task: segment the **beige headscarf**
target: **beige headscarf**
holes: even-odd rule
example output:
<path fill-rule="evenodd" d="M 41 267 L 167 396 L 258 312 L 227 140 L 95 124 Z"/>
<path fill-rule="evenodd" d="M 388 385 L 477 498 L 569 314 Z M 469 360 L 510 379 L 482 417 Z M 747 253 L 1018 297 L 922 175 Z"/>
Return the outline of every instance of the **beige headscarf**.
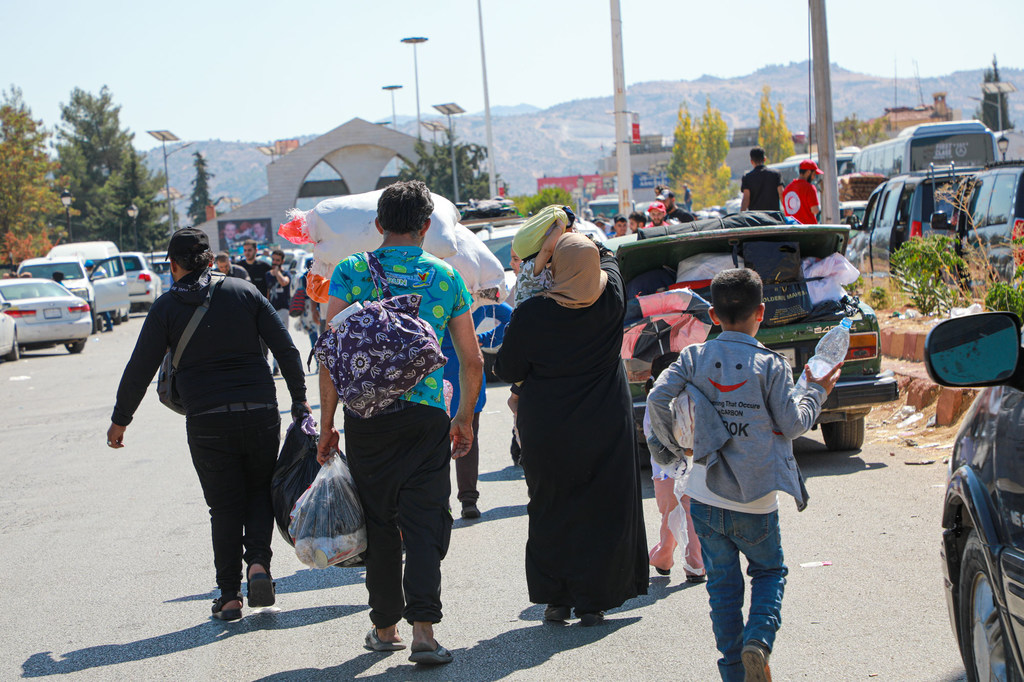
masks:
<path fill-rule="evenodd" d="M 603 292 L 607 283 L 607 274 L 600 268 L 600 254 L 594 242 L 581 234 L 566 232 L 558 241 L 553 254 L 550 266 L 554 284 L 541 295 L 552 299 L 562 306 L 569 308 L 585 308 L 596 302 Z"/>

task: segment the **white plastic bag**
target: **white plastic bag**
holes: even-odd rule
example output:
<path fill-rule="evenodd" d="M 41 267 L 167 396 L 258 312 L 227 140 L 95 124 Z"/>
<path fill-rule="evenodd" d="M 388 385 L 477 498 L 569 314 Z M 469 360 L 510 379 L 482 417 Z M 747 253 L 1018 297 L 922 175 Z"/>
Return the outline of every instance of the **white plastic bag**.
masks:
<path fill-rule="evenodd" d="M 733 264 L 733 255 L 722 253 L 700 253 L 678 262 L 676 283 L 709 280 L 722 270 L 744 267 L 743 258 L 738 258 L 739 266 Z"/>
<path fill-rule="evenodd" d="M 685 390 L 670 402 L 670 408 L 672 416 L 672 434 L 677 444 L 681 447 L 692 451 L 693 445 L 694 408 Z"/>
<path fill-rule="evenodd" d="M 823 259 L 805 258 L 802 262 L 802 268 L 812 306 L 828 300 L 840 301 L 846 294 L 844 287 L 856 281 L 860 276 L 859 270 L 843 255 L 839 253 L 834 253 Z"/>
<path fill-rule="evenodd" d="M 310 486 L 296 502 L 291 512 L 288 532 L 294 543 L 296 554 L 300 561 L 309 566 L 321 569 L 344 562 L 366 551 L 367 541 L 364 513 L 348 466 L 342 455 L 335 453 L 321 469 Z"/>
<path fill-rule="evenodd" d="M 504 268 L 499 260 L 476 234 L 461 224 L 457 224 L 454 229 L 456 240 L 457 252 L 443 259 L 459 273 L 470 292 L 474 294 L 489 289 L 497 289 L 497 300 L 503 300 L 507 294 Z"/>

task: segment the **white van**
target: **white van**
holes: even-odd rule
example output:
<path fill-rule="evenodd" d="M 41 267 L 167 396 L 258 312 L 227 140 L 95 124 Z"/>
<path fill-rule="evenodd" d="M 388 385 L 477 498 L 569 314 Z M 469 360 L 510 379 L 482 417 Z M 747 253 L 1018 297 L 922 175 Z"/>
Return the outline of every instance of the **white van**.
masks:
<path fill-rule="evenodd" d="M 57 257 L 78 256 L 84 261 L 90 260 L 99 261 L 119 254 L 119 249 L 113 241 L 91 241 L 89 242 L 69 242 L 52 247 L 47 255 L 52 258 Z"/>

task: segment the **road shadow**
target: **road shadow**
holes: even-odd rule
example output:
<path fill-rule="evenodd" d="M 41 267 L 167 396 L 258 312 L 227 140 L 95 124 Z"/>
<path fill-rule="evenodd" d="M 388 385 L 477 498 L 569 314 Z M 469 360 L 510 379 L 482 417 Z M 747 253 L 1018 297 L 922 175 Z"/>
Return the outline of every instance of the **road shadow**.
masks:
<path fill-rule="evenodd" d="M 320 624 L 368 610 L 368 606 L 335 605 L 286 611 L 265 611 L 247 616 L 240 621 L 228 623 L 211 619 L 186 629 L 127 643 L 98 645 L 69 652 L 58 657 L 49 651 L 33 654 L 22 665 L 22 677 L 38 677 L 67 674 L 97 668 L 148 659 L 189 650 L 252 632 L 264 630 L 282 630 Z"/>
<path fill-rule="evenodd" d="M 522 467 L 510 464 L 503 469 L 489 472 L 483 473 L 478 476 L 478 480 L 484 482 L 507 481 L 524 480 L 524 473 Z"/>
<path fill-rule="evenodd" d="M 363 583 L 365 579 L 365 569 L 361 567 L 331 567 L 323 570 L 315 569 L 301 570 L 289 576 L 274 578 L 276 585 L 275 591 L 278 595 L 320 590 Z M 170 603 L 209 600 L 213 600 L 221 593 L 215 589 L 206 593 L 190 595 L 169 599 L 163 603 Z"/>
<path fill-rule="evenodd" d="M 886 464 L 882 462 L 867 462 L 860 457 L 860 450 L 855 450 L 832 452 L 819 442 L 806 438 L 799 438 L 794 443 L 794 452 L 802 474 L 806 478 L 825 476 L 847 475 L 872 470 L 887 468 Z"/>
<path fill-rule="evenodd" d="M 511 518 L 519 517 L 527 515 L 527 509 L 526 505 L 511 505 L 481 510 L 481 517 L 478 519 L 468 520 L 460 518 L 453 519 L 453 529 L 461 528 L 475 525 L 483 522 L 501 520 Z"/>
<path fill-rule="evenodd" d="M 624 613 L 652 605 L 656 602 L 678 592 L 693 588 L 703 587 L 703 584 L 686 583 L 684 579 L 670 585 L 671 579 L 667 577 L 657 576 L 651 578 L 648 588 L 648 594 L 638 596 L 628 600 L 621 606 L 606 612 L 610 616 Z M 545 604 L 533 604 L 521 611 L 518 616 L 519 620 L 544 622 L 544 616 Z"/>
<path fill-rule="evenodd" d="M 452 649 L 454 659 L 451 664 L 436 667 L 420 666 L 407 662 L 408 652 L 397 652 L 393 659 L 402 662 L 378 674 L 363 676 L 364 672 L 391 654 L 365 653 L 339 665 L 322 669 L 314 668 L 297 669 L 259 678 L 260 682 L 287 682 L 311 679 L 341 679 L 386 680 L 402 679 L 433 680 L 470 679 L 476 682 L 495 682 L 516 673 L 541 666 L 557 654 L 596 643 L 620 629 L 638 623 L 640 618 L 635 616 L 623 618 L 608 618 L 603 625 L 583 629 L 577 624 L 569 626 L 552 623 L 543 623 L 504 632 L 492 638 L 480 641 L 472 647 Z"/>

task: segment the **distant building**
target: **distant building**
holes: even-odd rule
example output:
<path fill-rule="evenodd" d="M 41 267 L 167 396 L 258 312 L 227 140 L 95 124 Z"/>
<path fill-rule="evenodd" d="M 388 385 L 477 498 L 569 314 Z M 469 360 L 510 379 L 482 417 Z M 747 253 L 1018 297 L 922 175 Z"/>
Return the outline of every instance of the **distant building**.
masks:
<path fill-rule="evenodd" d="M 537 192 L 554 187 L 563 189 L 575 197 L 586 201 L 605 194 L 615 193 L 615 179 L 613 175 L 590 174 L 591 175 L 576 175 L 553 177 L 542 177 L 537 179 Z"/>
<path fill-rule="evenodd" d="M 901 130 L 908 127 L 921 124 L 958 120 L 960 119 L 959 113 L 949 108 L 946 102 L 946 92 L 937 92 L 933 95 L 933 104 L 913 107 L 900 107 L 886 108 L 884 114 L 880 117 L 885 123 L 885 130 L 893 136 Z"/>

